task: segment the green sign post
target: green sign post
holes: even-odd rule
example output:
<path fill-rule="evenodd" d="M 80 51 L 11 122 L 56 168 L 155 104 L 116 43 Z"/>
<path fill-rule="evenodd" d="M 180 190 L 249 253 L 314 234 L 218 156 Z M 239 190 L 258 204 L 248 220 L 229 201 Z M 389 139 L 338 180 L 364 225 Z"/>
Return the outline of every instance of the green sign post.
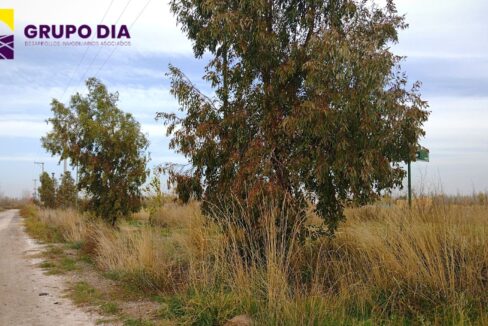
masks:
<path fill-rule="evenodd" d="M 424 147 L 420 146 L 418 150 L 417 149 L 416 157 L 417 161 L 429 162 L 429 155 L 430 153 L 428 149 Z"/>
<path fill-rule="evenodd" d="M 418 147 L 416 154 L 416 161 L 430 162 L 429 161 L 430 157 L 430 153 L 428 149 L 424 147 L 420 146 Z M 411 182 L 411 163 L 412 162 L 408 161 L 408 203 L 410 208 L 411 206 L 412 201 Z"/>

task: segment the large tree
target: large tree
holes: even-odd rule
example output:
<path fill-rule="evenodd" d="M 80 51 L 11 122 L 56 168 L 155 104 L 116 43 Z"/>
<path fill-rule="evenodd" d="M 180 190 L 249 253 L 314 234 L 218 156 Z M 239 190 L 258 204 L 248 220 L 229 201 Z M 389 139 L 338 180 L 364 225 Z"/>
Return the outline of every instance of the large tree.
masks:
<path fill-rule="evenodd" d="M 148 140 L 141 131 L 139 123 L 135 120 L 131 114 L 125 113 L 117 107 L 118 93 L 109 93 L 104 85 L 95 78 L 91 78 L 86 83 L 89 93 L 85 96 L 78 93 L 72 96 L 69 105 L 66 106 L 57 100 L 52 100 L 51 109 L 54 116 L 48 120 L 54 129 L 41 139 L 43 146 L 53 155 L 60 155 L 60 160 L 69 159 L 73 167 L 78 167 L 79 178 L 78 188 L 84 191 L 89 198 L 91 210 L 111 223 L 115 223 L 117 218 L 138 210 L 141 204 L 141 185 L 145 182 L 148 172 L 146 168 Z"/>
<path fill-rule="evenodd" d="M 204 202 L 219 206 L 230 196 L 251 205 L 264 194 L 285 199 L 288 204 L 299 209 L 307 202 L 314 203 L 317 214 L 324 218 L 332 232 L 336 229 L 347 204 L 365 204 L 375 199 L 382 191 L 401 185 L 405 172 L 401 165 L 403 161 L 414 160 L 419 138 L 423 135 L 422 125 L 428 118 L 427 103 L 420 98 L 418 82 L 409 89 L 406 76 L 399 67 L 403 58 L 393 54 L 389 47 L 397 41 L 398 31 L 407 27 L 403 17 L 398 15 L 393 1 L 389 0 L 385 7 L 378 7 L 368 0 L 238 0 L 171 0 L 171 8 L 193 45 L 196 58 L 211 55 L 204 77 L 215 91 L 215 97 L 207 97 L 176 67 L 170 66 L 171 90 L 178 100 L 183 115 L 160 113 L 159 117 L 169 125 L 168 135 L 172 135 L 171 146 L 190 159 L 191 169 L 184 171 L 173 171 L 172 178 L 190 182 L 202 182 Z"/>

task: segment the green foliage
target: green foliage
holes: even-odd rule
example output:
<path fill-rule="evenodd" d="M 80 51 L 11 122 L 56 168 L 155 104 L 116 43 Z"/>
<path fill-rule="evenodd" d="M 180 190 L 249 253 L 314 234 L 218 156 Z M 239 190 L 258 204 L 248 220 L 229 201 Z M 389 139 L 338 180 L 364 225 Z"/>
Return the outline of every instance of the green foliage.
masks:
<path fill-rule="evenodd" d="M 36 217 L 38 213 L 38 207 L 32 203 L 29 202 L 22 206 L 19 212 L 20 216 L 21 216 L 24 218 Z"/>
<path fill-rule="evenodd" d="M 177 166 L 173 164 L 170 164 L 163 168 L 163 171 L 169 175 L 168 182 L 168 186 L 175 185 L 174 190 L 176 194 L 182 203 L 187 203 L 192 199 L 197 200 L 201 200 L 202 198 L 203 189 L 200 181 L 202 177 L 198 174 L 194 175 L 186 173 L 178 173 L 175 168 Z"/>
<path fill-rule="evenodd" d="M 115 224 L 117 218 L 139 210 L 141 203 L 141 195 L 140 186 L 145 182 L 147 175 L 146 164 L 148 160 L 146 153 L 148 141 L 141 131 L 139 123 L 129 114 L 123 112 L 117 107 L 118 93 L 109 93 L 104 85 L 95 78 L 91 78 L 86 83 L 89 93 L 85 96 L 78 93 L 72 96 L 68 107 L 56 100 L 52 100 L 51 109 L 54 116 L 48 120 L 54 129 L 42 138 L 43 147 L 53 155 L 60 155 L 61 160 L 70 159 L 71 165 L 78 167 L 79 175 L 78 189 L 83 190 L 89 198 L 88 208 L 110 223 Z"/>
<path fill-rule="evenodd" d="M 72 289 L 70 295 L 71 299 L 77 304 L 95 304 L 99 301 L 101 296 L 100 292 L 89 284 L 85 282 L 77 282 Z"/>
<path fill-rule="evenodd" d="M 43 172 L 40 177 L 40 186 L 38 189 L 40 200 L 43 206 L 49 208 L 56 208 L 56 188 L 55 179 L 51 178 L 47 172 Z"/>
<path fill-rule="evenodd" d="M 57 243 L 64 242 L 63 236 L 60 230 L 56 227 L 52 225 L 47 224 L 40 220 L 35 211 L 25 211 L 24 209 L 22 215 L 25 219 L 25 224 L 27 232 L 32 236 L 44 242 L 49 243 Z"/>
<path fill-rule="evenodd" d="M 77 197 L 77 189 L 75 184 L 75 180 L 71 177 L 71 173 L 67 170 L 62 177 L 60 186 L 58 187 L 57 196 L 57 206 L 63 208 L 67 208 L 74 207 L 76 203 Z"/>
<path fill-rule="evenodd" d="M 116 302 L 107 302 L 101 305 L 101 307 L 102 311 L 106 314 L 116 314 L 120 309 Z"/>
<path fill-rule="evenodd" d="M 189 159 L 192 167 L 189 171 L 173 173 L 182 177 L 184 194 L 189 192 L 188 180 L 201 182 L 205 203 L 220 207 L 233 197 L 251 207 L 264 197 L 275 197 L 303 215 L 307 200 L 315 205 L 316 213 L 324 219 L 332 233 L 344 217 L 343 208 L 349 204 L 365 204 L 376 199 L 381 192 L 401 185 L 405 172 L 400 165 L 403 161 L 414 160 L 419 138 L 423 135 L 422 125 L 428 118 L 427 103 L 420 98 L 418 82 L 409 90 L 407 79 L 400 66 L 402 58 L 391 53 L 390 46 L 397 41 L 397 31 L 407 27 L 403 16 L 398 15 L 393 0 L 389 0 L 384 8 L 373 5 L 371 1 L 348 0 L 328 1 L 301 0 L 297 1 L 229 1 L 171 0 L 171 8 L 193 45 L 195 56 L 201 58 L 206 51 L 212 56 L 206 68 L 205 80 L 214 88 L 216 97 L 210 98 L 201 93 L 178 68 L 170 66 L 171 92 L 178 99 L 183 116 L 163 113 L 157 114 L 168 126 L 167 134 L 173 136 L 170 145 Z"/>
<path fill-rule="evenodd" d="M 154 323 L 148 320 L 138 319 L 133 319 L 131 318 L 124 321 L 124 326 L 154 326 Z"/>

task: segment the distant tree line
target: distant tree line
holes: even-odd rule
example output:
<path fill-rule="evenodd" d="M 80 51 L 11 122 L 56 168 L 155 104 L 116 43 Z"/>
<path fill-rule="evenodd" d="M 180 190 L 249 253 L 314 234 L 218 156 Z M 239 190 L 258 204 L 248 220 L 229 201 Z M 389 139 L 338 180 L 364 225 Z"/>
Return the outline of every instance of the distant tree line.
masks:
<path fill-rule="evenodd" d="M 76 206 L 77 198 L 77 187 L 74 180 L 69 170 L 62 175 L 59 186 L 53 174 L 52 178 L 47 172 L 42 173 L 40 177 L 40 186 L 38 189 L 40 203 L 45 207 L 53 209 L 56 208 L 71 208 Z"/>

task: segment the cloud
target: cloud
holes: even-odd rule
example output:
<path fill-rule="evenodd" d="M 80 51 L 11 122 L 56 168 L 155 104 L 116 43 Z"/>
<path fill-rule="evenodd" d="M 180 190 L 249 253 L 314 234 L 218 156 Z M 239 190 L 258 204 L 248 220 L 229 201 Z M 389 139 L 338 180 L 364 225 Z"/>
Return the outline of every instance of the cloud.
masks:
<path fill-rule="evenodd" d="M 423 83 L 422 92 L 428 97 L 455 97 L 474 98 L 486 96 L 486 89 L 488 89 L 488 56 L 484 57 L 475 57 L 469 56 L 456 58 L 438 57 L 433 56 L 431 57 L 426 56 L 424 57 L 417 57 L 407 58 L 403 64 L 403 68 L 407 73 L 410 80 L 419 80 Z"/>
<path fill-rule="evenodd" d="M 45 123 L 33 121 L 21 120 L 0 120 L 0 137 L 25 138 L 39 138 L 50 130 L 49 126 Z"/>
<path fill-rule="evenodd" d="M 25 120 L 0 120 L 0 137 L 9 138 L 34 138 L 39 139 L 51 130 L 50 126 L 44 122 L 29 120 L 28 120 L 27 116 Z M 165 137 L 166 131 L 166 127 L 161 124 L 153 123 L 154 124 L 143 123 L 141 126 L 141 131 L 152 138 Z"/>
<path fill-rule="evenodd" d="M 396 0 L 397 7 L 400 14 L 405 14 L 407 21 L 410 25 L 408 29 L 399 33 L 400 43 L 394 47 L 395 51 L 401 55 L 443 58 L 449 57 L 454 58 L 472 56 L 485 58 L 488 50 L 488 36 L 486 32 L 486 19 L 485 14 L 488 10 L 488 3 L 483 0 L 459 1 L 431 0 Z"/>
<path fill-rule="evenodd" d="M 193 58 L 191 42 L 187 40 L 169 9 L 168 0 L 152 0 L 138 21 L 130 30 L 133 46 L 119 49 L 112 53 L 112 48 L 38 47 L 26 47 L 23 43 L 23 26 L 28 23 L 71 24 L 98 24 L 112 0 L 67 1 L 63 0 L 33 1 L 4 0 L 1 7 L 13 7 L 16 11 L 16 60 L 9 62 L 0 60 L 0 180 L 8 183 L 13 192 L 31 187 L 32 180 L 39 172 L 31 162 L 42 157 L 51 171 L 57 171 L 56 159 L 48 156 L 40 146 L 39 138 L 50 129 L 44 122 L 50 115 L 50 102 L 53 97 L 67 102 L 70 95 L 78 91 L 85 92 L 84 78 L 96 75 L 105 83 L 110 91 L 120 91 L 120 109 L 133 113 L 151 142 L 152 165 L 169 161 L 186 162 L 183 157 L 169 150 L 165 126 L 153 120 L 157 111 L 177 112 L 178 103 L 169 93 L 170 81 L 164 76 L 170 63 L 180 68 L 203 92 L 212 92 L 201 79 L 208 56 L 200 60 Z M 427 136 L 420 142 L 431 149 L 432 162 L 414 165 L 414 181 L 419 184 L 419 176 L 427 174 L 427 179 L 435 185 L 441 179 L 447 192 L 464 191 L 487 188 L 488 178 L 485 167 L 488 156 L 488 39 L 486 16 L 488 2 L 483 0 L 461 1 L 429 0 L 397 0 L 399 13 L 405 14 L 411 28 L 399 33 L 400 43 L 392 47 L 394 52 L 408 57 L 403 66 L 411 81 L 418 80 L 423 81 L 422 94 L 431 106 L 432 114 L 425 126 Z M 106 14 L 105 24 L 114 24 L 120 15 L 119 24 L 132 24 L 147 1 L 131 1 L 124 14 L 120 16 L 127 2 L 117 0 Z"/>
<path fill-rule="evenodd" d="M 0 155 L 0 161 L 5 162 L 27 162 L 32 163 L 36 161 L 49 162 L 57 162 L 60 160 L 57 158 L 49 156 L 29 155 L 18 155 L 14 156 L 4 155 Z"/>

